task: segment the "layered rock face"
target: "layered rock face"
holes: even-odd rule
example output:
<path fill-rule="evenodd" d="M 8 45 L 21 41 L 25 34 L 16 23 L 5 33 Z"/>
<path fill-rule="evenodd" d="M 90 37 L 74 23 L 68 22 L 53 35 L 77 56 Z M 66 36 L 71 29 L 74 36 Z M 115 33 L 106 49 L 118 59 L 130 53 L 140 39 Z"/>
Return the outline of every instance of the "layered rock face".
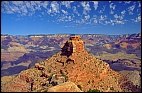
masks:
<path fill-rule="evenodd" d="M 110 69 L 109 65 L 106 63 L 98 59 L 91 54 L 86 51 L 84 47 L 84 43 L 79 36 L 72 36 L 65 44 L 62 49 L 62 51 L 54 55 L 50 58 L 44 61 L 37 64 L 33 68 L 23 71 L 8 82 L 2 84 L 2 91 L 6 92 L 17 91 L 48 91 L 49 88 L 51 92 L 52 90 L 52 86 L 60 85 L 61 84 L 69 81 L 74 83 L 78 86 L 79 86 L 81 90 L 79 91 L 87 91 L 90 89 L 97 89 L 104 92 L 109 92 L 114 91 L 112 92 L 118 91 L 122 91 L 121 86 L 122 83 L 120 82 L 122 78 L 122 76 L 118 73 Z M 14 86 L 18 84 L 19 84 L 19 80 L 23 84 L 15 87 Z M 68 90 L 69 92 L 72 90 Z"/>
<path fill-rule="evenodd" d="M 68 57 L 75 54 L 75 53 L 84 51 L 84 44 L 83 40 L 81 40 L 80 36 L 74 36 L 70 37 L 70 38 L 65 44 L 62 49 L 62 55 L 64 55 Z"/>

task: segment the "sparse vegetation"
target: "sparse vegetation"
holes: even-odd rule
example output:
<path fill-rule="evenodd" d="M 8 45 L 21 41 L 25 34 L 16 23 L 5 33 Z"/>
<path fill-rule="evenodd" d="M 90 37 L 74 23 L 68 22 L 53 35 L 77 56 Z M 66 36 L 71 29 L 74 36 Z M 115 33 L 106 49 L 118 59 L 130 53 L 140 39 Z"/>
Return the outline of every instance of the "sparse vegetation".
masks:
<path fill-rule="evenodd" d="M 52 74 L 48 77 L 48 81 L 51 81 L 53 74 Z"/>
<path fill-rule="evenodd" d="M 102 92 L 100 90 L 96 89 L 90 89 L 86 92 Z"/>
<path fill-rule="evenodd" d="M 64 72 L 61 70 L 60 69 L 60 73 L 61 73 L 64 78 L 65 76 L 65 82 L 68 81 L 68 76 L 66 76 Z"/>
<path fill-rule="evenodd" d="M 63 74 L 62 76 L 65 77 L 65 82 L 68 81 L 68 76 L 67 76 Z"/>
<path fill-rule="evenodd" d="M 114 88 L 112 87 L 110 87 L 110 90 L 114 90 Z"/>

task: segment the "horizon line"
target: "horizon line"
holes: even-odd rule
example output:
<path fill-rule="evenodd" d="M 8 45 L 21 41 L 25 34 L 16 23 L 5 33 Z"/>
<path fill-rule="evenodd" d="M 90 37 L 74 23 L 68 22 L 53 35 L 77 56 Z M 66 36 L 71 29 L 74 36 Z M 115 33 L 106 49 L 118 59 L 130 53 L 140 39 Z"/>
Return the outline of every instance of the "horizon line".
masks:
<path fill-rule="evenodd" d="M 2 34 L 1 32 L 1 37 L 2 35 L 6 35 L 19 36 L 26 36 L 39 35 L 65 35 L 63 34 L 70 35 L 92 35 L 90 34 L 95 35 L 124 35 L 135 34 L 139 34 L 140 33 L 141 35 L 141 32 L 134 32 L 136 33 L 132 33 L 118 34 L 103 34 L 99 33 L 101 34 L 95 33 L 97 34 L 93 33 L 85 33 L 81 34 L 69 33 L 55 33 L 41 34 L 20 34 L 22 35 L 18 34 Z"/>

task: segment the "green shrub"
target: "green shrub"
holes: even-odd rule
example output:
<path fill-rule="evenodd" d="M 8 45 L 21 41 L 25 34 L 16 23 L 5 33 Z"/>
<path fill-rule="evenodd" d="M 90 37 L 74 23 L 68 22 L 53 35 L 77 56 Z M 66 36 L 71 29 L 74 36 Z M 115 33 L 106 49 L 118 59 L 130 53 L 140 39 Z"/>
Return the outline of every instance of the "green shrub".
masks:
<path fill-rule="evenodd" d="M 65 74 L 61 69 L 60 72 L 61 73 L 64 78 L 65 76 L 65 82 L 68 81 L 68 76 L 66 75 Z"/>
<path fill-rule="evenodd" d="M 91 90 L 93 89 L 88 89 L 90 90 L 86 92 L 100 92 L 100 90 L 96 89 Z"/>
<path fill-rule="evenodd" d="M 65 82 L 69 81 L 68 80 L 68 76 L 64 75 L 61 76 L 65 77 Z"/>

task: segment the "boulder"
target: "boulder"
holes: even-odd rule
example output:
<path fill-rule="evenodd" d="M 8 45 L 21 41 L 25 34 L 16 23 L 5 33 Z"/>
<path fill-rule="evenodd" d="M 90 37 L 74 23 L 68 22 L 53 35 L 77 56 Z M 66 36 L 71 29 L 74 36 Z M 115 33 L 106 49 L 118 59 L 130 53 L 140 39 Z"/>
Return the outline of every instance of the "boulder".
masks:
<path fill-rule="evenodd" d="M 70 82 L 66 82 L 56 86 L 52 87 L 48 89 L 48 92 L 83 92 L 76 86 L 78 85 L 76 85 L 72 82 L 68 81 Z"/>

